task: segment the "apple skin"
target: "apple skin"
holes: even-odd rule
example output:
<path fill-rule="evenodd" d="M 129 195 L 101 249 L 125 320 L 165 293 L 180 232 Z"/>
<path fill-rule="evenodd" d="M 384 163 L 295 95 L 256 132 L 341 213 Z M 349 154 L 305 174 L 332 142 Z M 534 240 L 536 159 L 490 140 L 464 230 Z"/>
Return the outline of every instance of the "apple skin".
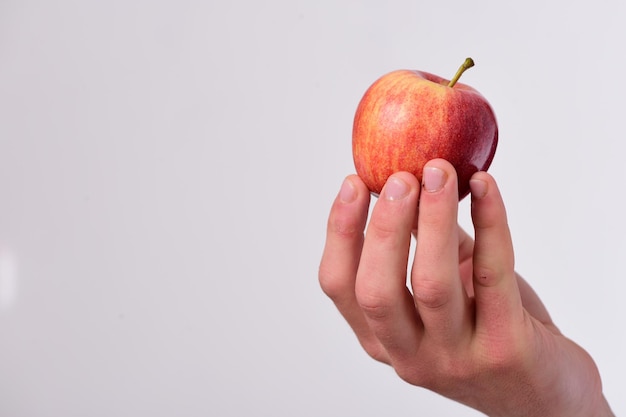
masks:
<path fill-rule="evenodd" d="M 410 70 L 397 70 L 382 76 L 369 87 L 358 105 L 353 124 L 352 149 L 356 171 L 372 193 L 379 195 L 390 174 L 400 171 L 407 171 L 413 174 L 421 181 L 423 167 L 430 160 L 437 158 L 447 159 L 455 168 L 458 176 L 459 201 L 469 194 L 469 181 L 474 172 L 487 170 L 494 157 L 498 140 L 498 129 L 495 114 L 486 99 L 472 87 L 458 82 L 452 87 L 448 87 L 449 81 L 441 77 L 426 72 Z"/>

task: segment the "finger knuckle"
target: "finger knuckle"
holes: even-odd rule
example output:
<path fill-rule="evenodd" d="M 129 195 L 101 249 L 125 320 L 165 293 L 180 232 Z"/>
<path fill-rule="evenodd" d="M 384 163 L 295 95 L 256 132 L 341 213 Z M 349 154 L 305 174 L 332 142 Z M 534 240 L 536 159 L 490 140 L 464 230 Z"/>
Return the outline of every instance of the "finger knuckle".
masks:
<path fill-rule="evenodd" d="M 418 278 L 413 284 L 413 293 L 415 301 L 421 306 L 431 309 L 439 309 L 447 305 L 450 299 L 450 292 L 446 285 L 440 281 L 430 278 Z"/>
<path fill-rule="evenodd" d="M 485 287 L 494 287 L 504 279 L 514 279 L 514 266 L 512 262 L 500 262 L 500 264 L 495 264 L 488 259 L 477 257 L 474 263 L 474 281 L 479 285 Z M 510 273 L 513 276 L 509 276 Z"/>
<path fill-rule="evenodd" d="M 354 293 L 354 281 L 338 275 L 335 270 L 329 269 L 323 265 L 319 267 L 318 278 L 318 282 L 324 294 L 332 300 L 336 302 Z"/>
<path fill-rule="evenodd" d="M 472 362 L 462 355 L 459 357 L 451 355 L 445 352 L 438 352 L 429 362 L 431 367 L 417 376 L 413 376 L 413 380 L 418 384 L 424 388 L 445 394 L 456 391 L 459 386 L 473 380 L 477 377 L 477 373 L 476 368 Z"/>
<path fill-rule="evenodd" d="M 393 301 L 390 296 L 383 291 L 365 287 L 361 285 L 356 287 L 356 296 L 358 305 L 367 317 L 373 320 L 383 320 L 389 317 L 392 313 Z"/>
<path fill-rule="evenodd" d="M 338 296 L 343 292 L 344 285 L 338 280 L 336 278 L 331 272 L 320 269 L 318 277 L 318 281 L 322 290 L 329 298 L 334 299 Z"/>
<path fill-rule="evenodd" d="M 476 283 L 484 287 L 491 287 L 496 285 L 500 280 L 499 278 L 500 274 L 493 270 L 493 269 L 480 264 L 479 262 L 474 265 L 474 278 Z"/>
<path fill-rule="evenodd" d="M 514 372 L 524 368 L 524 364 L 532 353 L 532 348 L 524 343 L 516 339 L 514 335 L 497 338 L 487 338 L 482 349 L 482 353 L 479 359 L 482 369 L 488 370 L 494 374 L 502 374 Z"/>
<path fill-rule="evenodd" d="M 367 234 L 372 238 L 378 241 L 385 241 L 394 240 L 398 236 L 399 230 L 396 224 L 395 224 L 387 218 L 383 219 L 374 219 L 369 223 Z"/>
<path fill-rule="evenodd" d="M 346 239 L 352 239 L 357 238 L 362 236 L 362 229 L 358 223 L 353 220 L 346 218 L 342 216 L 337 216 L 329 219 L 329 231 L 339 238 Z"/>
<path fill-rule="evenodd" d="M 394 369 L 399 378 L 408 383 L 412 385 L 424 387 L 428 384 L 429 379 L 428 377 L 429 373 L 415 366 L 415 365 L 410 366 L 404 365 L 396 365 Z"/>
<path fill-rule="evenodd" d="M 389 364 L 389 359 L 388 354 L 383 345 L 376 339 L 368 338 L 360 341 L 362 347 L 368 355 L 373 359 L 377 361 L 382 363 Z"/>

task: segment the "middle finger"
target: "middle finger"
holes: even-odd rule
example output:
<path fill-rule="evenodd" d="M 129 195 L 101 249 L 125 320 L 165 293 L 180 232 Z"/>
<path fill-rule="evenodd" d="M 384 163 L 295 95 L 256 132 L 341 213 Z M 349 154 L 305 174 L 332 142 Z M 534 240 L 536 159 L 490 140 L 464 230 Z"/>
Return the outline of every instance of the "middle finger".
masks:
<path fill-rule="evenodd" d="M 412 285 L 415 302 L 425 329 L 425 334 L 439 344 L 448 346 L 453 345 L 463 331 L 471 329 L 468 325 L 470 320 L 468 312 L 469 300 L 460 277 L 459 264 L 459 229 L 457 221 L 458 203 L 458 191 L 456 171 L 447 161 L 439 159 L 429 162 L 424 169 L 423 178 L 423 190 L 421 194 L 418 218 L 417 242 L 412 274 Z"/>
<path fill-rule="evenodd" d="M 371 329 L 384 347 L 392 363 L 415 354 L 417 348 L 418 336 L 421 329 L 412 297 L 406 285 L 407 268 L 411 238 L 411 232 L 416 214 L 420 186 L 415 176 L 405 172 L 393 174 L 386 184 L 374 209 L 367 229 L 357 276 L 355 289 L 358 302 L 365 315 Z"/>

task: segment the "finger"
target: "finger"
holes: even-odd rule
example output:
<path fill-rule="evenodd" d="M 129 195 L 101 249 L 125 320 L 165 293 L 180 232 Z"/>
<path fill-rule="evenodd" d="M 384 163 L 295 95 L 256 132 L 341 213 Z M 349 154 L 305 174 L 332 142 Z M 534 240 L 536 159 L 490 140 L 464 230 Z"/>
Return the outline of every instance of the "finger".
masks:
<path fill-rule="evenodd" d="M 474 247 L 474 242 L 472 237 L 462 228 L 458 225 L 459 235 L 459 262 L 464 262 L 472 259 L 473 255 Z"/>
<path fill-rule="evenodd" d="M 472 237 L 458 225 L 459 239 L 459 272 L 468 298 L 473 298 L 474 295 L 473 290 L 473 267 L 472 263 L 474 242 Z M 417 238 L 417 223 L 416 223 L 412 232 L 413 237 Z"/>
<path fill-rule="evenodd" d="M 420 188 L 417 179 L 409 173 L 399 172 L 390 177 L 382 191 L 379 199 L 372 212 L 365 239 L 357 277 L 356 288 L 357 299 L 368 321 L 370 327 L 385 348 L 392 362 L 400 360 L 405 357 L 414 355 L 420 328 L 412 297 L 406 285 L 407 267 L 413 222 L 417 209 L 417 204 Z"/>
<path fill-rule="evenodd" d="M 378 340 L 369 328 L 368 324 L 356 300 L 355 291 L 355 281 L 363 243 L 363 234 L 367 218 L 370 195 L 367 188 L 357 175 L 352 175 L 345 179 L 331 209 L 327 225 L 327 233 L 325 245 L 319 269 L 319 281 L 322 289 L 334 303 L 355 333 L 361 344 L 369 354 L 379 360 L 388 362 L 385 352 Z"/>
<path fill-rule="evenodd" d="M 474 242 L 472 237 L 459 226 L 458 228 L 459 236 L 459 271 L 463 286 L 469 299 L 474 297 L 473 284 L 473 261 Z"/>
<path fill-rule="evenodd" d="M 514 270 L 514 253 L 504 205 L 496 183 L 490 175 L 484 172 L 474 174 L 469 184 L 472 192 L 472 219 L 475 230 L 475 238 L 473 264 L 474 274 L 474 287 L 476 307 L 476 325 L 478 331 L 484 331 L 494 335 L 505 335 L 516 329 L 515 325 L 523 323 L 524 317 L 520 294 Z"/>
<path fill-rule="evenodd" d="M 415 301 L 426 332 L 439 343 L 448 344 L 460 336 L 464 327 L 469 331 L 467 310 L 468 300 L 459 275 L 459 230 L 457 222 L 458 200 L 458 189 L 456 171 L 446 160 L 438 159 L 429 162 L 424 168 L 423 179 L 423 188 L 420 198 L 416 250 L 412 274 L 412 285 Z"/>
<path fill-rule="evenodd" d="M 523 307 L 529 314 L 543 324 L 547 328 L 551 330 L 555 334 L 559 335 L 562 333 L 553 322 L 546 308 L 541 300 L 532 287 L 518 274 L 516 274 L 517 280 Z"/>

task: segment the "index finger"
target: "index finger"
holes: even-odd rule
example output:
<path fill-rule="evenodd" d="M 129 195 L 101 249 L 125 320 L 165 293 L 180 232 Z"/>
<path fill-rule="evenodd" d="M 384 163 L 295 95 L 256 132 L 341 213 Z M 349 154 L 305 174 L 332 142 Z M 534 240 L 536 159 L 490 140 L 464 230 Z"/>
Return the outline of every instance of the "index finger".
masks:
<path fill-rule="evenodd" d="M 328 220 L 326 241 L 320 265 L 318 278 L 321 287 L 324 292 L 332 301 L 353 330 L 359 341 L 364 348 L 372 357 L 384 362 L 389 362 L 387 355 L 380 343 L 371 330 L 357 302 L 355 292 L 355 284 L 364 238 L 364 231 L 366 223 L 370 198 L 369 190 L 357 175 L 351 175 L 344 180 L 341 189 L 334 202 Z"/>

